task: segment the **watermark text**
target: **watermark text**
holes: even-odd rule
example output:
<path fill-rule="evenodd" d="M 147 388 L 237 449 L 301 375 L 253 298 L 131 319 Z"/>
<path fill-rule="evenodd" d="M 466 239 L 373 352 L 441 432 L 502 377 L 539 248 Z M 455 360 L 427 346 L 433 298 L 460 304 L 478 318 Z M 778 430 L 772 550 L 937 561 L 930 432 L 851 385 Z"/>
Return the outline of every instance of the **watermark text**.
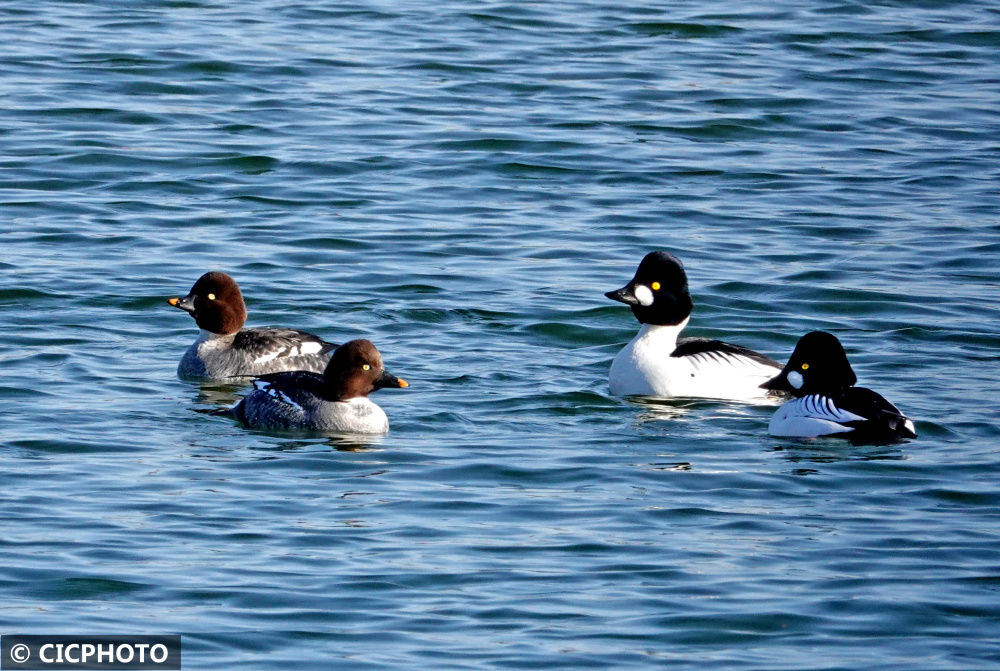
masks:
<path fill-rule="evenodd" d="M 8 635 L 0 636 L 0 669 L 43 670 L 102 670 L 106 669 L 175 671 L 181 669 L 181 637 L 177 635 L 155 636 L 122 636 L 46 635 Z"/>

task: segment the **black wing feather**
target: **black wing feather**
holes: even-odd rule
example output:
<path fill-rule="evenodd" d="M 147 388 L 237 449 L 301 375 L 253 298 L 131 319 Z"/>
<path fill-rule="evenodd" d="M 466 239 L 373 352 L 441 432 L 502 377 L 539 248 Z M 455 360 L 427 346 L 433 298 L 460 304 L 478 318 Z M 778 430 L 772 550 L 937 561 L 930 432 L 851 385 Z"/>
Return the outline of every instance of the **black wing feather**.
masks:
<path fill-rule="evenodd" d="M 265 383 L 266 388 L 278 392 L 293 402 L 298 404 L 303 394 L 319 394 L 323 388 L 324 380 L 321 374 L 308 371 L 286 371 L 262 375 L 254 379 L 254 389 L 232 409 L 232 413 L 236 418 L 244 423 L 249 423 L 246 413 L 246 405 L 248 397 L 255 394 L 267 394 L 268 392 L 258 386 L 258 382 Z"/>
<path fill-rule="evenodd" d="M 705 354 L 711 357 L 723 354 L 739 355 L 765 365 L 781 368 L 781 364 L 771 358 L 745 347 L 711 339 L 699 338 L 686 338 L 679 341 L 677 346 L 670 356 L 675 357 L 681 357 L 699 354 Z"/>
<path fill-rule="evenodd" d="M 896 441 L 902 438 L 916 438 L 916 434 L 906 426 L 907 418 L 889 401 L 873 390 L 862 387 L 848 387 L 836 400 L 837 406 L 845 410 L 866 418 L 867 420 L 847 423 L 855 428 L 850 437 L 852 440 L 864 442 L 887 442 Z"/>
<path fill-rule="evenodd" d="M 288 394 L 301 390 L 313 391 L 323 386 L 324 380 L 322 374 L 306 371 L 284 371 L 258 376 L 253 382 L 262 381 L 270 387 Z"/>
<path fill-rule="evenodd" d="M 294 329 L 268 327 L 266 328 L 250 328 L 239 331 L 236 335 L 233 343 L 235 348 L 253 351 L 270 351 L 280 347 L 286 350 L 297 348 L 303 343 L 314 342 L 321 344 L 320 353 L 330 353 L 338 346 L 312 334 Z"/>

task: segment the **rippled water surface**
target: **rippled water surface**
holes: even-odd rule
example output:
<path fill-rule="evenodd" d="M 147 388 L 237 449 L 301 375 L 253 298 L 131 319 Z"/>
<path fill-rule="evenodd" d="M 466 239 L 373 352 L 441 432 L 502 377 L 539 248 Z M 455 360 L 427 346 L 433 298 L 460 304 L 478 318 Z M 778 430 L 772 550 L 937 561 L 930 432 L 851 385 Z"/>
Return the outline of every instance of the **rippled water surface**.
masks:
<path fill-rule="evenodd" d="M 997 415 L 1000 334 L 1000 10 L 988 2 L 473 3 L 445 2 L 11 2 L 0 4 L 0 623 L 6 633 L 181 633 L 189 669 L 482 669 L 487 668 L 1000 669 L 1000 422 Z M 841 337 L 861 378 L 917 420 L 918 441 L 886 448 L 778 440 L 765 435 L 773 407 L 700 401 L 624 402 L 606 392 L 609 361 L 637 328 L 628 310 L 602 296 L 627 281 L 644 252 L 671 249 L 686 262 L 696 304 L 690 334 L 731 339 L 784 360 L 800 334 L 820 327 Z M 180 381 L 174 368 L 198 330 L 187 316 L 165 304 L 210 268 L 232 273 L 247 295 L 251 324 L 299 326 L 334 341 L 370 337 L 410 389 L 378 392 L 392 432 L 369 442 L 251 432 L 207 411 L 232 402 L 243 388 Z"/>

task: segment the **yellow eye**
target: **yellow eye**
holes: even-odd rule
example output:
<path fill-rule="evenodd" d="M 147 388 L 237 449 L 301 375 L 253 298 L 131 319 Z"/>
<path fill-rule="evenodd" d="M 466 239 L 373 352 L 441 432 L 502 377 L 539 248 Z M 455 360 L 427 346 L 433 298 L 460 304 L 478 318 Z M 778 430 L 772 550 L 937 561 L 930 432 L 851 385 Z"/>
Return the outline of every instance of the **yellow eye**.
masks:
<path fill-rule="evenodd" d="M 366 364 L 365 364 L 362 366 L 363 370 L 367 371 L 371 369 L 370 365 Z"/>
<path fill-rule="evenodd" d="M 804 370 L 808 370 L 809 366 L 809 364 L 808 363 L 804 363 L 801 365 L 801 369 Z"/>
<path fill-rule="evenodd" d="M 655 291 L 660 289 L 661 285 L 659 282 L 655 281 L 651 283 L 651 289 Z"/>
<path fill-rule="evenodd" d="M 214 300 L 216 299 L 216 295 L 213 293 L 209 293 L 207 297 L 208 297 L 209 300 Z"/>

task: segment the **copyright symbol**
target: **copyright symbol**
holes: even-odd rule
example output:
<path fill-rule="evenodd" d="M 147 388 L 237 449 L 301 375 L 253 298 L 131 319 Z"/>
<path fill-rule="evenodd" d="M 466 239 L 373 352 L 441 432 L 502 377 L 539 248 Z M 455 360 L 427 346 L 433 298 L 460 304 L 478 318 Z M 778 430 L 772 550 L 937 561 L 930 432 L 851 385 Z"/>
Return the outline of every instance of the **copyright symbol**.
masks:
<path fill-rule="evenodd" d="M 30 647 L 24 644 L 16 644 L 10 650 L 10 658 L 16 663 L 23 663 L 29 660 L 30 654 Z"/>

